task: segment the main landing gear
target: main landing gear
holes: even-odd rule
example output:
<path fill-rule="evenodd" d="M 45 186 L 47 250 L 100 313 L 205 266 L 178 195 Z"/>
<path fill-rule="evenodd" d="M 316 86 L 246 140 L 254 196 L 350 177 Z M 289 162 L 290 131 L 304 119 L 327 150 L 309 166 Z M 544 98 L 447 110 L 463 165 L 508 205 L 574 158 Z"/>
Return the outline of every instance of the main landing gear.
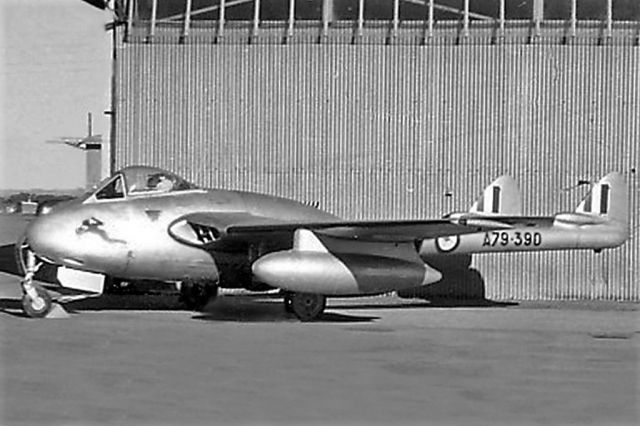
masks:
<path fill-rule="evenodd" d="M 319 319 L 322 315 L 326 305 L 326 298 L 324 295 L 307 293 L 301 293 L 285 292 L 284 297 L 284 303 L 285 311 L 294 313 L 302 322 L 309 322 Z"/>
<path fill-rule="evenodd" d="M 34 275 L 42 264 L 36 264 L 36 258 L 34 253 L 29 250 L 26 253 L 25 276 L 21 282 L 22 292 L 23 290 L 22 304 L 23 310 L 26 315 L 33 318 L 41 318 L 46 316 L 52 309 L 52 299 L 48 292 L 42 287 L 33 281 Z"/>
<path fill-rule="evenodd" d="M 186 280 L 181 283 L 180 290 L 180 301 L 190 310 L 202 311 L 208 303 L 217 297 L 218 289 L 218 284 L 209 280 Z"/>

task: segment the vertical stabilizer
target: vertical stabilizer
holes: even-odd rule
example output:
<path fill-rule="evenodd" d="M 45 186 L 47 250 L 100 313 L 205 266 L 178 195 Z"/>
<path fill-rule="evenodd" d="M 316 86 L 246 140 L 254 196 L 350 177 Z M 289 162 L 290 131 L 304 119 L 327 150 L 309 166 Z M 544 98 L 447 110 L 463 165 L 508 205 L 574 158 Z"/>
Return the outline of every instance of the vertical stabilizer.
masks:
<path fill-rule="evenodd" d="M 583 214 L 600 216 L 623 225 L 628 229 L 629 221 L 629 205 L 628 188 L 624 176 L 620 173 L 616 172 L 612 172 L 603 177 L 600 181 L 595 184 L 577 207 L 575 212 Z"/>
<path fill-rule="evenodd" d="M 517 182 L 511 177 L 507 175 L 502 175 L 485 188 L 483 192 L 470 209 L 471 213 L 483 215 L 516 216 L 522 215 L 522 197 Z"/>

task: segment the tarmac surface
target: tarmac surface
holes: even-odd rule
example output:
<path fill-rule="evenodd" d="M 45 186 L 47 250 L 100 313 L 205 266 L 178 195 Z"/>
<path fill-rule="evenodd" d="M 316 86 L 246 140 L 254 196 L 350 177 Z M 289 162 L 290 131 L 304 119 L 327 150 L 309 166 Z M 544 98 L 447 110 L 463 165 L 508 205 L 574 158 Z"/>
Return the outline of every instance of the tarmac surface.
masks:
<path fill-rule="evenodd" d="M 25 319 L 20 310 L 18 279 L 7 267 L 0 274 L 0 424 L 82 424 L 186 424 L 458 424 L 489 425 L 640 424 L 640 304 L 604 302 L 505 303 L 486 301 L 445 305 L 390 296 L 352 299 L 330 299 L 323 321 L 302 324 L 283 310 L 281 299 L 271 296 L 222 295 L 204 314 L 182 310 L 175 295 L 137 296 L 109 296 L 70 303 L 68 319 Z"/>

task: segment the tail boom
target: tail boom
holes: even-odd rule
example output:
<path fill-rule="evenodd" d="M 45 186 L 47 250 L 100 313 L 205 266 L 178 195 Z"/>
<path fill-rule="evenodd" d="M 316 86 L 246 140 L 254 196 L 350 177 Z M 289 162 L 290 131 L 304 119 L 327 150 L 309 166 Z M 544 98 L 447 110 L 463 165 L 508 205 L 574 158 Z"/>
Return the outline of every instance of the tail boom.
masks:
<path fill-rule="evenodd" d="M 502 229 L 496 225 L 492 231 L 424 240 L 420 246 L 420 256 L 424 258 L 436 254 L 463 254 L 574 249 L 592 249 L 597 251 L 622 245 L 629 236 L 628 188 L 622 174 L 613 172 L 608 174 L 596 183 L 574 212 L 557 214 L 552 217 L 495 216 L 490 218 L 486 216 L 478 218 L 472 215 L 462 215 L 454 219 L 470 221 L 481 220 L 488 223 L 496 222 L 509 225 Z"/>
<path fill-rule="evenodd" d="M 424 258 L 436 254 L 465 254 L 507 252 L 519 252 L 576 249 L 591 249 L 596 251 L 607 248 L 614 248 L 624 243 L 628 234 L 618 226 L 608 223 L 583 225 L 579 224 L 568 224 L 563 221 L 554 220 L 552 226 L 546 227 L 520 227 L 434 239 L 424 240 L 420 247 L 420 256 Z"/>

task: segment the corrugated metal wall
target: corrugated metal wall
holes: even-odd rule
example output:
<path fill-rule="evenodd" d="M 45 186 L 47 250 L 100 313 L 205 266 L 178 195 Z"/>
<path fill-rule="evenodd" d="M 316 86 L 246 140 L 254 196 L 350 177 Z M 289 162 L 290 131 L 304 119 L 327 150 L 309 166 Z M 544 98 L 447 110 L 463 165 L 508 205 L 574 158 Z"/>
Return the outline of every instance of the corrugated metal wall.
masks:
<path fill-rule="evenodd" d="M 553 45 L 520 44 L 440 46 L 319 44 L 169 44 L 119 43 L 116 64 L 116 165 L 151 164 L 177 171 L 199 184 L 264 192 L 320 203 L 322 207 L 346 218 L 433 218 L 454 210 L 466 210 L 488 182 L 501 173 L 509 173 L 521 183 L 527 214 L 544 215 L 573 210 L 588 188 L 575 186 L 580 179 L 594 180 L 612 169 L 624 172 L 630 184 L 632 237 L 622 248 L 600 252 L 567 252 L 476 256 L 473 264 L 484 274 L 488 299 L 573 299 L 584 298 L 640 300 L 639 239 L 640 48 L 636 46 Z"/>

